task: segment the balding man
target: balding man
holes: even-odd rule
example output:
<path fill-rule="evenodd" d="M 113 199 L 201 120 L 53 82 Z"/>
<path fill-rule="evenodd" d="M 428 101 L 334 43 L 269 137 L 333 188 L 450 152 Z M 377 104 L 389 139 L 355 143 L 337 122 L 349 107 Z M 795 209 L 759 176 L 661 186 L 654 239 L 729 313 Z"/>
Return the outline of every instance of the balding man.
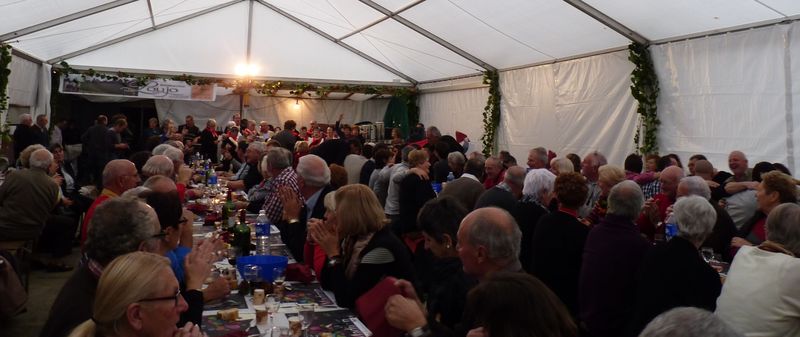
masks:
<path fill-rule="evenodd" d="M 579 283 L 579 318 L 585 325 L 591 336 L 604 337 L 613 337 L 624 336 L 625 328 L 633 317 L 632 309 L 635 299 L 636 279 L 639 269 L 650 244 L 641 235 L 633 221 L 639 214 L 644 202 L 643 194 L 639 185 L 627 179 L 611 188 L 608 198 L 608 212 L 601 222 L 591 230 L 585 244 Z"/>
<path fill-rule="evenodd" d="M 29 169 L 11 171 L 6 177 L 5 181 L 0 187 L 0 241 L 31 240 L 37 238 L 44 227 L 48 216 L 61 199 L 60 188 L 54 179 L 49 176 L 48 172 L 54 160 L 52 155 L 46 148 L 33 151 L 29 159 Z"/>
<path fill-rule="evenodd" d="M 254 142 L 247 144 L 245 152 L 245 162 L 235 176 L 228 183 L 228 187 L 232 190 L 240 190 L 249 191 L 254 186 L 260 183 L 264 179 L 258 167 L 259 162 L 264 154 L 267 152 L 267 147 L 265 143 L 261 142 Z"/>
<path fill-rule="evenodd" d="M 709 161 L 701 159 L 695 161 L 694 169 L 695 175 L 704 179 L 711 190 L 711 200 L 715 203 L 726 196 L 723 185 L 725 180 L 732 176 L 730 173 L 722 171 L 717 171 Z"/>
<path fill-rule="evenodd" d="M 96 198 L 87 211 L 81 229 L 81 245 L 85 243 L 88 230 L 95 210 L 99 205 L 108 200 L 116 197 L 128 190 L 137 186 L 141 181 L 136 168 L 133 162 L 123 159 L 116 159 L 108 162 L 105 167 L 102 174 L 102 182 L 103 188 L 99 196 Z"/>
<path fill-rule="evenodd" d="M 513 217 L 507 211 L 494 207 L 487 207 L 474 210 L 463 219 L 457 232 L 458 252 L 465 274 L 472 276 L 480 282 L 484 280 L 493 273 L 504 271 L 509 272 L 524 272 L 518 258 L 520 249 L 522 233 Z M 423 336 L 431 330 L 437 331 L 450 330 L 434 321 L 429 321 L 423 313 L 424 309 L 412 286 L 408 281 L 400 280 L 395 284 L 401 289 L 402 295 L 392 296 L 386 304 L 386 317 L 389 324 L 408 333 L 412 336 Z M 466 336 L 468 331 L 474 327 L 474 318 L 470 313 L 474 310 L 466 307 L 461 322 L 454 327 L 454 336 Z M 441 335 L 450 335 L 448 332 Z"/>
<path fill-rule="evenodd" d="M 475 203 L 475 209 L 492 206 L 502 208 L 510 213 L 514 214 L 517 202 L 522 198 L 525 178 L 527 172 L 526 169 L 520 166 L 511 166 L 506 171 L 503 183 L 485 191 Z"/>
<path fill-rule="evenodd" d="M 484 178 L 483 184 L 485 189 L 489 189 L 497 185 L 503 181 L 505 173 L 505 169 L 502 162 L 498 157 L 493 156 L 486 159 L 485 163 Z"/>
<path fill-rule="evenodd" d="M 677 188 L 680 181 L 684 176 L 684 172 L 680 167 L 674 166 L 669 166 L 660 173 L 659 179 L 661 187 L 661 191 L 652 198 L 646 201 L 641 215 L 637 221 L 640 231 L 651 241 L 664 241 L 665 227 L 662 222 L 666 219 L 667 208 L 675 202 L 677 197 Z"/>
<path fill-rule="evenodd" d="M 280 230 L 282 240 L 287 246 L 294 257 L 299 261 L 311 265 L 315 262 L 323 263 L 325 259 L 315 260 L 312 256 L 308 256 L 311 261 L 307 261 L 304 252 L 308 220 L 313 218 L 324 219 L 325 209 L 323 201 L 326 195 L 333 190 L 330 184 L 331 173 L 329 168 L 321 157 L 309 154 L 299 158 L 297 169 L 297 183 L 300 199 L 292 188 L 284 188 L 278 191 L 283 205 L 282 217 L 275 224 Z"/>
<path fill-rule="evenodd" d="M 599 167 L 607 164 L 607 160 L 604 155 L 597 151 L 595 151 L 588 154 L 581 163 L 581 173 L 587 178 L 587 185 L 589 189 L 587 199 L 583 206 L 579 210 L 579 215 L 582 217 L 587 217 L 599 198 L 600 198 L 601 190 L 597 182 L 599 175 Z"/>
<path fill-rule="evenodd" d="M 293 169 L 291 163 L 291 152 L 281 147 L 275 147 L 268 150 L 262 162 L 262 166 L 270 178 L 270 182 L 262 209 L 266 211 L 266 215 L 273 224 L 283 219 L 283 202 L 280 197 L 279 191 L 286 189 L 291 190 L 295 195 L 300 196 L 300 190 L 298 184 L 298 176 Z M 298 197 L 297 201 L 302 202 L 303 200 Z"/>

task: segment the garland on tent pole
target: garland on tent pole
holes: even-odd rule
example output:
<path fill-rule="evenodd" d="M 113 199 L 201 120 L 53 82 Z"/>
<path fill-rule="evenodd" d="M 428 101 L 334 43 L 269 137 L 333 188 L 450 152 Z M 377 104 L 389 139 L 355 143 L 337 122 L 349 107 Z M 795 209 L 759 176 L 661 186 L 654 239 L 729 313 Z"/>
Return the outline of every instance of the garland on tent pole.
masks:
<path fill-rule="evenodd" d="M 499 76 L 497 71 L 485 71 L 483 78 L 483 84 L 489 84 L 489 95 L 483 114 L 484 133 L 481 138 L 483 146 L 483 154 L 488 157 L 491 155 L 495 147 L 497 127 L 499 126 L 500 120 L 500 104 L 501 96 L 499 88 Z"/>
<path fill-rule="evenodd" d="M 290 94 L 299 98 L 304 96 L 319 98 L 325 98 L 331 92 L 359 93 L 371 95 L 388 95 L 406 97 L 416 94 L 416 87 L 404 87 L 357 85 L 320 85 L 309 83 L 250 80 L 206 78 L 183 74 L 168 78 L 169 80 L 182 81 L 190 85 L 197 85 L 216 84 L 224 88 L 233 89 L 235 93 L 243 93 L 252 89 L 262 95 L 275 96 L 278 90 L 290 90 Z M 69 64 L 62 61 L 59 68 L 54 68 L 54 74 L 78 74 L 84 77 L 95 77 L 106 80 L 135 79 L 137 84 L 141 86 L 153 80 L 165 77 L 146 74 L 136 74 L 121 72 L 111 74 L 97 71 L 93 69 L 81 70 L 71 68 Z"/>
<path fill-rule="evenodd" d="M 0 44 L 0 120 L 4 120 L 0 128 L 0 143 L 7 144 L 11 142 L 12 140 L 10 133 L 8 117 L 9 97 L 6 95 L 11 71 L 10 68 L 10 64 L 12 59 L 11 52 L 11 47 L 8 45 Z"/>
<path fill-rule="evenodd" d="M 630 88 L 632 95 L 638 102 L 637 112 L 639 115 L 639 121 L 634 138 L 634 142 L 639 153 L 644 155 L 658 152 L 658 142 L 657 138 L 660 121 L 657 114 L 657 99 L 659 92 L 659 85 L 650 54 L 647 46 L 633 42 L 629 47 L 630 52 L 628 59 L 636 66 L 631 74 L 631 80 L 632 84 Z"/>

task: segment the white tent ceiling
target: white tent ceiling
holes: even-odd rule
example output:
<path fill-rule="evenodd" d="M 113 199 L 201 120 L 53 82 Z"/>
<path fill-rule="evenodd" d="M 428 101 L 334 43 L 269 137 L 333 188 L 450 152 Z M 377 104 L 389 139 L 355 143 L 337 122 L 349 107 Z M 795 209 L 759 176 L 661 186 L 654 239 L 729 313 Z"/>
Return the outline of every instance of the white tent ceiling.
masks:
<path fill-rule="evenodd" d="M 235 65 L 249 62 L 258 66 L 254 78 L 343 83 L 370 83 L 405 85 L 473 75 L 487 69 L 511 69 L 529 65 L 547 63 L 622 48 L 631 42 L 664 42 L 694 36 L 796 19 L 800 12 L 800 0 L 678 0 L 666 1 L 642 0 L 232 0 L 0 0 L 0 40 L 33 57 L 54 64 L 63 60 L 75 68 L 167 74 L 194 74 L 203 76 L 234 77 Z"/>

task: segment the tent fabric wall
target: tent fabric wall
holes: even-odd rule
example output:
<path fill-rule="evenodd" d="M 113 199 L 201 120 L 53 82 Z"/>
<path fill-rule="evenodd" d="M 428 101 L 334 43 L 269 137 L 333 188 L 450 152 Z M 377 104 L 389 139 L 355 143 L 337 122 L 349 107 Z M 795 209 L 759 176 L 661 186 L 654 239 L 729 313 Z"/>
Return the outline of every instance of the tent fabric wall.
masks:
<path fill-rule="evenodd" d="M 39 82 L 38 71 L 39 65 L 30 61 L 21 58 L 13 55 L 10 65 L 11 73 L 9 77 L 9 85 L 8 89 L 9 103 L 12 105 L 31 107 L 36 105 L 37 83 Z M 17 121 L 11 121 L 16 123 Z"/>
<path fill-rule="evenodd" d="M 343 113 L 343 123 L 350 124 L 363 121 L 382 121 L 389 103 L 389 99 L 373 99 L 365 101 L 301 99 L 258 96 L 251 96 L 249 100 L 249 108 L 245 108 L 244 118 L 260 121 L 266 121 L 272 125 L 282 127 L 285 121 L 291 119 L 297 122 L 298 127 L 307 126 L 311 120 L 315 120 L 320 123 L 335 123 L 339 115 Z M 208 118 L 215 118 L 220 128 L 232 118 L 233 114 L 239 112 L 239 96 L 233 95 L 218 96 L 216 101 L 212 102 L 160 100 L 155 101 L 159 119 L 169 118 L 182 125 L 186 115 L 193 115 L 198 126 L 203 127 Z M 295 108 L 295 103 L 299 103 L 300 108 Z"/>
<path fill-rule="evenodd" d="M 582 157 L 595 150 L 605 154 L 611 163 L 622 163 L 626 155 L 634 151 L 633 137 L 637 121 L 636 103 L 630 94 L 630 76 L 633 66 L 627 59 L 627 52 L 622 51 L 558 63 L 515 70 L 500 73 L 501 107 L 501 121 L 498 131 L 498 149 L 510 151 L 520 165 L 525 166 L 529 149 L 540 146 L 550 149 L 562 156 L 573 151 Z M 480 139 L 483 133 L 482 113 L 488 96 L 488 88 L 478 88 L 420 95 L 421 120 L 426 126 L 435 125 L 444 133 L 453 134 L 457 130 L 467 133 L 472 141 L 471 150 L 482 150 Z"/>
<path fill-rule="evenodd" d="M 659 134 L 660 153 L 677 153 L 685 161 L 694 153 L 704 153 L 716 168 L 727 171 L 727 155 L 733 150 L 741 150 L 747 155 L 751 166 L 760 161 L 783 162 L 793 171 L 798 167 L 797 154 L 792 144 L 796 138 L 796 119 L 798 88 L 793 89 L 792 81 L 800 78 L 800 67 L 797 63 L 800 55 L 797 38 L 797 24 L 775 26 L 667 44 L 652 46 L 651 51 L 661 87 L 658 113 L 662 122 Z"/>

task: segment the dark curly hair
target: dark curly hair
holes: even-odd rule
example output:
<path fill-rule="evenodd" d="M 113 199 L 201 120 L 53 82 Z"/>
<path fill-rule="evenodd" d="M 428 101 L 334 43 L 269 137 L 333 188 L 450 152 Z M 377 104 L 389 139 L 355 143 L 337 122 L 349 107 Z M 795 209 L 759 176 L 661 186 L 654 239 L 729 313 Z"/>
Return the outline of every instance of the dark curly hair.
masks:
<path fill-rule="evenodd" d="M 588 193 L 588 187 L 586 184 L 586 179 L 581 174 L 573 172 L 567 172 L 558 175 L 555 181 L 554 189 L 559 203 L 568 208 L 576 209 L 582 205 L 586 200 Z"/>

